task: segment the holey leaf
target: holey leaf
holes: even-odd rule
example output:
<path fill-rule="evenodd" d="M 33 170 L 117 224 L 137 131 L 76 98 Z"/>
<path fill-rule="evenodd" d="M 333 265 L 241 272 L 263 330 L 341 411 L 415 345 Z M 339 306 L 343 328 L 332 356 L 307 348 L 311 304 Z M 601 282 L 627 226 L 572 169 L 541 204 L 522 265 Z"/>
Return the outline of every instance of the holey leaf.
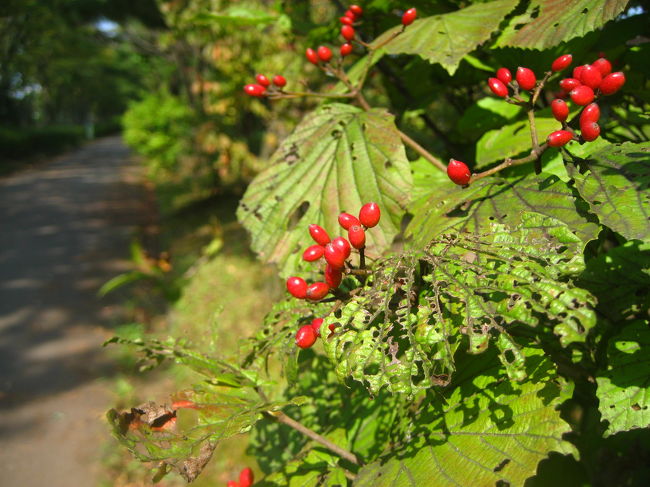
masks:
<path fill-rule="evenodd" d="M 237 212 L 238 218 L 251 234 L 253 250 L 266 262 L 278 264 L 281 275 L 287 276 L 301 269 L 301 251 L 312 243 L 308 231 L 308 225 L 314 223 L 323 226 L 333 238 L 340 230 L 337 219 L 340 212 L 345 211 L 356 214 L 364 203 L 373 201 L 379 204 L 383 215 L 379 224 L 367 233 L 368 253 L 376 256 L 390 245 L 399 228 L 412 184 L 412 177 L 403 146 L 391 115 L 380 109 L 366 111 L 347 105 L 335 103 L 323 106 L 305 118 L 274 154 L 269 168 L 257 176 L 249 186 Z"/>
<path fill-rule="evenodd" d="M 408 441 L 384 457 L 361 468 L 354 487 L 491 486 L 523 486 L 526 479 L 534 475 L 539 462 L 551 452 L 573 453 L 573 446 L 562 439 L 562 434 L 570 432 L 570 426 L 561 419 L 557 406 L 570 397 L 572 390 L 557 377 L 554 366 L 540 350 L 526 349 L 527 362 L 526 367 L 527 380 L 521 383 L 512 382 L 504 378 L 505 371 L 493 365 L 493 357 L 486 356 L 474 357 L 459 364 L 459 372 L 446 396 L 446 402 L 436 399 L 419 410 L 413 420 L 413 427 Z"/>
<path fill-rule="evenodd" d="M 507 46 L 542 50 L 560 44 L 576 37 L 580 37 L 600 27 L 620 14 L 628 3 L 628 0 L 532 0 L 524 14 L 513 17 L 495 44 L 500 47 Z"/>
<path fill-rule="evenodd" d="M 489 38 L 506 16 L 517 4 L 519 0 L 499 0 L 485 3 L 476 4 L 454 12 L 420 19 L 416 21 L 397 37 L 385 45 L 385 51 L 389 54 L 416 54 L 433 64 L 440 63 L 450 74 L 454 74 L 464 56 L 471 52 L 478 46 Z M 401 25 L 387 31 L 373 42 L 372 47 L 381 45 L 403 27 Z"/>
<path fill-rule="evenodd" d="M 607 226 L 629 239 L 650 239 L 650 142 L 640 144 L 630 143 L 609 146 L 587 158 L 588 170 L 582 175 L 573 164 L 567 166 L 568 174 L 575 179 L 575 184 L 580 194 L 589 204 L 591 211 L 597 215 L 602 224 Z"/>

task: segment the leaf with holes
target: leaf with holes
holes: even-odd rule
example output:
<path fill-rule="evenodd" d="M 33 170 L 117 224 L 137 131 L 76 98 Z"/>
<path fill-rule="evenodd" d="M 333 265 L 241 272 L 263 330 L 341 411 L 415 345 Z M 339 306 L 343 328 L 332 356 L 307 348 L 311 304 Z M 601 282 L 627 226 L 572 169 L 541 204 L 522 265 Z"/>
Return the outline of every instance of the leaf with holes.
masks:
<path fill-rule="evenodd" d="M 248 188 L 237 211 L 238 218 L 252 235 L 252 247 L 265 262 L 278 264 L 281 275 L 287 276 L 304 267 L 300 258 L 302 251 L 310 242 L 307 226 L 313 223 L 321 225 L 333 236 L 339 231 L 338 214 L 344 211 L 356 214 L 364 203 L 372 201 L 379 203 L 382 213 L 380 223 L 366 234 L 369 254 L 377 256 L 388 247 L 399 230 L 400 222 L 409 198 L 412 180 L 409 164 L 392 116 L 382 109 L 366 111 L 344 104 L 332 104 L 323 106 L 305 118 L 289 137 L 282 144 L 272 158 L 270 167 L 255 178 Z"/>
<path fill-rule="evenodd" d="M 496 177 L 483 178 L 465 189 L 452 184 L 430 187 L 427 195 L 421 190 L 419 199 L 411 204 L 410 210 L 414 217 L 407 229 L 407 235 L 413 238 L 413 246 L 423 246 L 439 235 L 453 230 L 482 234 L 489 232 L 493 223 L 500 223 L 512 227 L 519 226 L 523 212 L 534 212 L 549 218 L 548 223 L 557 228 L 566 226 L 585 244 L 596 237 L 599 231 L 599 226 L 589 220 L 580 204 L 581 200 L 575 197 L 571 189 L 555 176 L 543 174 L 537 176 L 532 175 L 511 181 Z"/>
<path fill-rule="evenodd" d="M 582 0 L 532 0 L 525 13 L 512 18 L 496 43 L 497 47 L 507 46 L 543 50 L 574 38 L 582 36 L 601 27 L 607 22 L 616 18 L 626 7 L 628 0 L 610 0 L 604 1 Z"/>
<path fill-rule="evenodd" d="M 481 3 L 450 13 L 419 19 L 412 24 L 402 33 L 385 45 L 386 54 L 416 54 L 433 64 L 440 63 L 450 74 L 454 74 L 464 56 L 471 52 L 482 43 L 489 39 L 491 35 L 498 27 L 508 13 L 517 5 L 518 1 L 514 0 L 499 0 L 494 2 Z M 387 31 L 375 40 L 370 46 L 379 46 L 402 30 L 401 25 Z"/>
<path fill-rule="evenodd" d="M 525 354 L 528 358 L 526 365 L 527 380 L 521 383 L 503 380 L 505 370 L 494 366 L 494 356 L 472 357 L 461 365 L 445 402 L 436 399 L 421 409 L 414 418 L 411 439 L 396 451 L 363 467 L 359 472 L 354 487 L 418 487 L 426 485 L 456 486 L 460 487 L 484 485 L 523 485 L 526 479 L 535 474 L 538 463 L 553 451 L 565 453 L 573 452 L 573 446 L 562 439 L 562 435 L 571 431 L 570 426 L 561 419 L 557 406 L 571 396 L 571 387 L 564 384 L 556 374 L 554 364 L 546 358 L 541 350 L 525 349 Z"/>
<path fill-rule="evenodd" d="M 575 185 L 580 194 L 589 204 L 591 211 L 597 215 L 602 224 L 607 226 L 629 239 L 650 239 L 650 143 L 625 143 L 621 145 L 611 145 L 587 158 L 588 170 L 582 175 L 573 164 L 567 167 L 570 176 L 575 179 Z"/>
<path fill-rule="evenodd" d="M 599 407 L 603 419 L 610 422 L 604 436 L 637 428 L 647 428 L 650 424 L 650 327 L 647 320 L 639 320 L 625 326 L 622 332 L 610 340 L 608 351 L 608 362 L 607 370 L 597 375 Z"/>

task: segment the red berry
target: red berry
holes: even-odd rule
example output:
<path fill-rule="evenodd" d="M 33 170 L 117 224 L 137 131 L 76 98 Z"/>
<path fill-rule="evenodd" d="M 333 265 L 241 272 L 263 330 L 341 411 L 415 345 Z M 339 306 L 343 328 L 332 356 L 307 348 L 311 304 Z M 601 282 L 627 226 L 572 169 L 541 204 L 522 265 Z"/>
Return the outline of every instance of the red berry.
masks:
<path fill-rule="evenodd" d="M 345 43 L 340 46 L 340 53 L 342 57 L 344 57 L 352 53 L 353 49 L 353 45 L 349 43 Z"/>
<path fill-rule="evenodd" d="M 405 27 L 411 24 L 415 21 L 417 17 L 417 13 L 416 8 L 411 8 L 407 10 L 403 13 L 402 19 L 402 23 Z"/>
<path fill-rule="evenodd" d="M 316 342 L 317 337 L 316 333 L 311 325 L 304 325 L 296 332 L 295 342 L 297 346 L 304 349 L 309 348 Z"/>
<path fill-rule="evenodd" d="M 348 230 L 348 239 L 350 243 L 354 248 L 359 249 L 364 248 L 366 239 L 364 230 L 362 226 L 353 225 Z"/>
<path fill-rule="evenodd" d="M 508 89 L 506 85 L 500 80 L 492 77 L 488 79 L 488 85 L 490 89 L 496 96 L 503 97 L 507 97 L 508 93 Z"/>
<path fill-rule="evenodd" d="M 606 76 L 602 81 L 600 86 L 600 90 L 602 94 L 606 95 L 610 95 L 615 93 L 624 85 L 626 80 L 623 72 L 615 72 Z"/>
<path fill-rule="evenodd" d="M 321 61 L 326 62 L 328 62 L 332 57 L 332 53 L 330 49 L 328 47 L 324 46 L 320 46 L 319 48 L 318 46 L 317 54 Z"/>
<path fill-rule="evenodd" d="M 584 65 L 580 73 L 580 80 L 582 84 L 588 86 L 594 90 L 599 87 L 602 81 L 602 76 L 600 72 L 596 67 L 589 65 Z"/>
<path fill-rule="evenodd" d="M 322 282 L 315 282 L 307 287 L 306 295 L 306 299 L 313 301 L 318 301 L 322 299 L 326 296 L 329 291 L 329 287 L 326 283 Z"/>
<path fill-rule="evenodd" d="M 516 74 L 516 79 L 521 89 L 526 90 L 531 90 L 535 87 L 536 81 L 536 77 L 534 73 L 531 69 L 522 67 L 518 67 Z"/>
<path fill-rule="evenodd" d="M 569 108 L 565 101 L 561 99 L 554 99 L 551 104 L 551 108 L 554 118 L 559 121 L 563 122 L 567 119 L 569 112 Z"/>
<path fill-rule="evenodd" d="M 471 177 L 471 173 L 468 166 L 463 162 L 451 158 L 447 168 L 447 173 L 449 178 L 456 184 L 461 185 L 465 185 L 469 183 Z"/>
<path fill-rule="evenodd" d="M 311 323 L 311 326 L 314 330 L 317 336 L 320 336 L 320 327 L 322 324 L 324 320 L 323 318 L 314 318 Z"/>
<path fill-rule="evenodd" d="M 592 141 L 598 138 L 600 134 L 600 129 L 599 125 L 595 122 L 589 122 L 583 123 L 581 122 L 580 126 L 581 130 L 581 134 L 583 139 L 588 142 Z"/>
<path fill-rule="evenodd" d="M 330 243 L 325 246 L 324 255 L 326 262 L 331 266 L 336 269 L 342 269 L 345 265 L 345 261 L 346 257 L 344 251 L 340 248 Z"/>
<path fill-rule="evenodd" d="M 240 472 L 239 481 L 240 487 L 249 487 L 253 485 L 254 481 L 254 475 L 252 469 L 251 469 L 247 467 Z"/>
<path fill-rule="evenodd" d="M 598 59 L 591 65 L 598 69 L 603 77 L 604 77 L 611 73 L 612 69 L 612 65 L 610 61 L 609 61 L 603 57 L 602 57 Z"/>
<path fill-rule="evenodd" d="M 266 87 L 270 86 L 271 82 L 270 81 L 266 76 L 262 74 L 258 74 L 257 76 L 256 74 L 256 81 L 261 85 L 265 87 Z"/>
<path fill-rule="evenodd" d="M 321 258 L 324 254 L 324 247 L 320 245 L 312 245 L 305 250 L 302 257 L 304 261 L 311 262 L 315 261 Z"/>
<path fill-rule="evenodd" d="M 342 37 L 346 39 L 347 41 L 351 41 L 354 39 L 355 35 L 355 31 L 353 27 L 349 25 L 343 25 L 341 28 L 341 33 Z"/>
<path fill-rule="evenodd" d="M 247 84 L 244 88 L 245 93 L 250 96 L 257 97 L 262 97 L 266 89 L 264 86 L 257 84 Z"/>
<path fill-rule="evenodd" d="M 356 17 L 358 17 L 352 11 L 348 9 L 344 14 L 345 17 L 348 17 L 354 21 L 356 21 Z"/>
<path fill-rule="evenodd" d="M 512 81 L 512 75 L 509 69 L 502 67 L 497 70 L 496 74 L 496 78 L 506 85 Z"/>
<path fill-rule="evenodd" d="M 341 24 L 348 25 L 352 25 L 354 21 L 354 19 L 350 17 L 346 16 L 343 16 L 339 18 Z"/>
<path fill-rule="evenodd" d="M 287 82 L 285 78 L 281 75 L 275 75 L 273 79 L 273 84 L 274 84 L 279 87 L 283 87 L 285 86 Z"/>
<path fill-rule="evenodd" d="M 562 89 L 566 92 L 568 93 L 573 89 L 578 86 L 582 84 L 579 79 L 573 78 L 566 78 L 562 80 L 561 80 L 559 84 Z"/>
<path fill-rule="evenodd" d="M 371 228 L 377 225 L 380 219 L 381 215 L 380 209 L 377 203 L 370 202 L 363 205 L 359 213 L 359 222 L 366 227 Z"/>
<path fill-rule="evenodd" d="M 308 286 L 305 280 L 299 277 L 289 277 L 286 282 L 286 286 L 289 293 L 293 296 L 299 299 L 303 299 L 306 297 L 307 293 Z"/>
<path fill-rule="evenodd" d="M 227 482 L 227 487 L 240 487 L 238 482 L 236 481 L 232 481 L 232 480 Z"/>
<path fill-rule="evenodd" d="M 547 142 L 550 147 L 561 147 L 567 144 L 573 138 L 573 134 L 571 132 L 564 130 L 559 130 L 550 134 L 547 138 Z"/>
<path fill-rule="evenodd" d="M 580 85 L 573 89 L 569 94 L 572 101 L 578 105 L 583 106 L 587 105 L 593 101 L 595 96 L 593 90 L 589 87 L 584 85 Z"/>
<path fill-rule="evenodd" d="M 314 241 L 320 245 L 325 245 L 330 242 L 330 238 L 326 231 L 320 226 L 312 223 L 309 227 L 309 232 Z"/>
<path fill-rule="evenodd" d="M 352 5 L 348 7 L 349 11 L 350 11 L 356 16 L 362 16 L 363 12 L 363 10 L 360 6 L 356 5 Z"/>
<path fill-rule="evenodd" d="M 311 48 L 307 48 L 305 54 L 308 61 L 313 64 L 317 65 L 319 61 L 317 53 Z"/>
<path fill-rule="evenodd" d="M 338 288 L 342 280 L 343 273 L 341 269 L 337 269 L 327 264 L 324 275 L 325 277 L 325 281 L 330 288 Z"/>
<path fill-rule="evenodd" d="M 600 115 L 600 111 L 599 107 L 597 103 L 591 103 L 584 108 L 580 116 L 580 124 L 591 122 L 598 122 Z"/>
<path fill-rule="evenodd" d="M 566 54 L 559 57 L 553 61 L 551 68 L 554 72 L 560 71 L 566 68 L 571 64 L 572 60 L 572 54 Z"/>
<path fill-rule="evenodd" d="M 575 67 L 572 72 L 572 77 L 576 79 L 580 79 L 580 75 L 583 68 L 583 66 L 581 65 Z"/>
<path fill-rule="evenodd" d="M 361 225 L 360 221 L 354 216 L 348 213 L 342 212 L 338 217 L 338 221 L 341 226 L 342 227 L 347 230 L 353 225 Z"/>
<path fill-rule="evenodd" d="M 341 237 L 336 237 L 336 238 L 332 240 L 332 245 L 336 247 L 343 252 L 345 259 L 349 257 L 351 252 L 351 248 L 349 243 L 345 238 Z"/>

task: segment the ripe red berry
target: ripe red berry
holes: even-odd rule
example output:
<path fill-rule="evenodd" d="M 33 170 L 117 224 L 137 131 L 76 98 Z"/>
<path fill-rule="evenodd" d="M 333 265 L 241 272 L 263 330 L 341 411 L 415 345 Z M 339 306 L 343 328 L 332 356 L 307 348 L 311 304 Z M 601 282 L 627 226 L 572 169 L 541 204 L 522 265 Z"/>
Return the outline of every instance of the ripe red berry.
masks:
<path fill-rule="evenodd" d="M 311 326 L 314 330 L 317 336 L 320 336 L 320 327 L 322 324 L 324 320 L 323 318 L 314 318 L 311 323 Z"/>
<path fill-rule="evenodd" d="M 615 93 L 624 85 L 626 80 L 623 72 L 615 72 L 606 76 L 602 81 L 600 86 L 600 90 L 603 95 L 610 95 Z"/>
<path fill-rule="evenodd" d="M 342 57 L 344 57 L 352 53 L 353 49 L 353 45 L 350 43 L 345 43 L 340 46 L 340 53 Z"/>
<path fill-rule="evenodd" d="M 600 111 L 599 107 L 597 103 L 591 103 L 585 107 L 581 113 L 580 118 L 580 124 L 591 122 L 598 122 L 600 115 Z"/>
<path fill-rule="evenodd" d="M 352 25 L 354 21 L 354 19 L 350 17 L 346 16 L 343 16 L 339 18 L 341 24 L 348 25 Z"/>
<path fill-rule="evenodd" d="M 247 84 L 244 88 L 245 93 L 250 96 L 257 97 L 262 97 L 265 92 L 266 88 L 264 86 L 257 84 Z"/>
<path fill-rule="evenodd" d="M 360 6 L 356 5 L 352 5 L 348 7 L 349 11 L 350 11 L 356 16 L 362 16 L 363 12 L 363 10 Z"/>
<path fill-rule="evenodd" d="M 305 280 L 299 277 L 289 277 L 286 282 L 286 286 L 289 293 L 293 296 L 299 299 L 303 299 L 306 297 L 307 293 L 308 286 Z"/>
<path fill-rule="evenodd" d="M 315 282 L 307 287 L 306 295 L 306 299 L 313 301 L 318 301 L 322 299 L 326 296 L 329 291 L 329 287 L 326 283 L 322 282 Z"/>
<path fill-rule="evenodd" d="M 320 226 L 315 224 L 309 224 L 309 232 L 314 241 L 320 245 L 325 245 L 330 242 L 330 238 L 326 231 Z"/>
<path fill-rule="evenodd" d="M 516 79 L 521 89 L 526 90 L 531 90 L 535 87 L 536 81 L 536 77 L 534 73 L 531 69 L 522 67 L 518 67 L 516 74 Z"/>
<path fill-rule="evenodd" d="M 307 48 L 305 54 L 308 61 L 313 64 L 317 65 L 319 61 L 319 60 L 318 56 L 315 50 L 311 48 Z"/>
<path fill-rule="evenodd" d="M 551 68 L 554 72 L 560 71 L 566 68 L 571 64 L 572 60 L 572 54 L 566 54 L 559 57 L 553 61 Z"/>
<path fill-rule="evenodd" d="M 364 248 L 366 239 L 364 228 L 360 226 L 355 225 L 348 228 L 348 239 L 350 243 L 354 248 L 359 249 Z"/>
<path fill-rule="evenodd" d="M 344 268 L 346 256 L 343 250 L 337 246 L 330 243 L 325 246 L 324 255 L 326 262 L 331 266 L 336 269 L 340 269 Z"/>
<path fill-rule="evenodd" d="M 568 93 L 576 87 L 581 85 L 582 84 L 579 79 L 573 78 L 566 78 L 562 80 L 561 80 L 559 84 L 562 90 L 563 90 Z"/>
<path fill-rule="evenodd" d="M 265 75 L 261 74 L 257 74 L 256 77 L 256 81 L 261 85 L 265 87 L 266 87 L 270 86 L 271 82 L 270 81 Z"/>
<path fill-rule="evenodd" d="M 366 227 L 371 228 L 377 225 L 380 219 L 381 215 L 380 208 L 377 203 L 370 202 L 363 205 L 359 213 L 359 222 Z"/>
<path fill-rule="evenodd" d="M 341 33 L 342 37 L 346 39 L 347 41 L 351 41 L 354 39 L 355 35 L 355 31 L 353 27 L 349 25 L 343 25 L 341 28 Z"/>
<path fill-rule="evenodd" d="M 319 48 L 318 46 L 317 54 L 321 61 L 326 62 L 328 62 L 332 57 L 332 53 L 330 49 L 328 47 L 324 46 L 320 46 Z"/>
<path fill-rule="evenodd" d="M 512 81 L 512 75 L 509 69 L 502 67 L 497 70 L 496 74 L 496 78 L 506 85 Z"/>
<path fill-rule="evenodd" d="M 583 68 L 583 66 L 581 65 L 575 67 L 572 72 L 572 77 L 576 79 L 580 79 L 580 75 Z"/>
<path fill-rule="evenodd" d="M 348 213 L 342 212 L 338 217 L 338 221 L 341 226 L 342 227 L 347 230 L 348 230 L 350 226 L 355 225 L 361 225 L 361 224 L 358 219 L 354 216 Z"/>
<path fill-rule="evenodd" d="M 357 17 L 349 8 L 344 14 L 345 17 L 348 17 L 353 20 L 351 21 L 356 21 L 356 17 Z"/>
<path fill-rule="evenodd" d="M 285 78 L 281 75 L 275 75 L 273 79 L 273 84 L 274 84 L 279 87 L 283 87 L 285 86 L 287 82 Z"/>
<path fill-rule="evenodd" d="M 324 275 L 325 277 L 325 281 L 329 287 L 334 289 L 339 287 L 340 283 L 341 283 L 343 274 L 341 269 L 337 269 L 327 264 Z"/>
<path fill-rule="evenodd" d="M 471 173 L 468 166 L 463 162 L 451 158 L 447 168 L 448 177 L 456 184 L 459 185 L 465 185 L 469 183 L 471 177 Z"/>
<path fill-rule="evenodd" d="M 602 57 L 598 59 L 591 65 L 598 69 L 603 77 L 605 77 L 609 74 L 610 74 L 612 70 L 612 66 L 611 62 L 603 57 Z"/>
<path fill-rule="evenodd" d="M 227 487 L 240 487 L 238 482 L 236 481 L 232 481 L 232 480 L 227 482 Z"/>
<path fill-rule="evenodd" d="M 309 348 L 316 342 L 317 337 L 316 333 L 311 325 L 304 325 L 296 332 L 295 342 L 297 346 L 304 349 Z"/>
<path fill-rule="evenodd" d="M 551 108 L 554 118 L 560 122 L 564 122 L 568 117 L 569 112 L 569 108 L 565 101 L 561 99 L 554 99 L 551 104 Z"/>
<path fill-rule="evenodd" d="M 345 238 L 341 237 L 336 237 L 336 238 L 332 240 L 331 244 L 336 247 L 343 252 L 345 259 L 346 259 L 350 256 L 351 250 L 350 244 Z"/>
<path fill-rule="evenodd" d="M 402 23 L 405 27 L 411 24 L 415 21 L 417 17 L 417 13 L 416 8 L 411 8 L 407 10 L 403 13 L 402 19 Z"/>
<path fill-rule="evenodd" d="M 593 101 L 595 96 L 593 90 L 589 87 L 584 85 L 580 85 L 573 89 L 569 94 L 572 101 L 578 105 L 583 106 L 587 105 Z"/>
<path fill-rule="evenodd" d="M 581 134 L 583 139 L 588 142 L 592 141 L 598 138 L 600 134 L 600 129 L 599 125 L 595 122 L 589 122 L 583 123 L 581 122 L 580 126 L 581 130 Z"/>
<path fill-rule="evenodd" d="M 254 481 L 254 475 L 252 469 L 251 469 L 247 467 L 240 472 L 239 481 L 240 487 L 249 487 L 253 485 Z"/>
<path fill-rule="evenodd" d="M 580 80 L 582 84 L 588 86 L 594 90 L 598 88 L 602 81 L 602 76 L 598 68 L 591 65 L 584 65 L 580 73 Z"/>
<path fill-rule="evenodd" d="M 312 245 L 305 250 L 302 257 L 306 262 L 312 262 L 317 260 L 321 258 L 324 254 L 324 247 L 321 245 Z"/>
<path fill-rule="evenodd" d="M 490 89 L 496 96 L 503 97 L 507 97 L 508 93 L 508 89 L 506 85 L 500 80 L 496 78 L 492 77 L 488 79 L 488 85 Z"/>
<path fill-rule="evenodd" d="M 573 134 L 571 132 L 564 130 L 559 130 L 550 134 L 547 138 L 547 142 L 550 147 L 561 147 L 567 144 L 573 138 Z"/>

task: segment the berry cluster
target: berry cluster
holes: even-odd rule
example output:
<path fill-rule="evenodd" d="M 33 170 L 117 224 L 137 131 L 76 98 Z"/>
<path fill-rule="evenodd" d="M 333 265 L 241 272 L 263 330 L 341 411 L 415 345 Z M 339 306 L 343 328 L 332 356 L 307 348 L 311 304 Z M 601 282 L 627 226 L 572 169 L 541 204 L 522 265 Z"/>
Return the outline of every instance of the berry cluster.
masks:
<path fill-rule="evenodd" d="M 283 75 L 275 75 L 271 81 L 264 74 L 257 74 L 256 79 L 257 83 L 244 85 L 244 92 L 250 96 L 255 97 L 261 97 L 265 95 L 268 89 L 275 92 L 281 92 L 287 82 Z"/>
<path fill-rule="evenodd" d="M 308 247 L 303 253 L 302 259 L 310 263 L 325 258 L 324 280 L 308 284 L 303 278 L 294 276 L 287 278 L 286 285 L 288 292 L 293 296 L 299 299 L 306 299 L 312 301 L 319 301 L 326 297 L 329 292 L 339 287 L 346 269 L 346 262 L 354 247 L 362 256 L 365 247 L 366 239 L 365 231 L 369 228 L 375 227 L 379 222 L 381 214 L 379 206 L 373 202 L 364 204 L 359 212 L 358 218 L 353 215 L 344 212 L 339 215 L 338 222 L 347 232 L 347 239 L 341 236 L 331 239 L 325 229 L 318 225 L 314 224 L 309 225 L 309 232 L 315 244 Z M 307 348 L 312 346 L 318 336 L 322 319 L 316 319 L 310 325 L 306 325 L 299 329 L 296 336 L 296 344 L 302 348 Z M 348 270 L 353 267 L 348 263 Z"/>
<path fill-rule="evenodd" d="M 253 485 L 254 481 L 254 476 L 253 472 L 250 468 L 246 467 L 240 473 L 239 477 L 239 481 L 232 480 L 227 482 L 227 487 L 249 487 Z"/>

